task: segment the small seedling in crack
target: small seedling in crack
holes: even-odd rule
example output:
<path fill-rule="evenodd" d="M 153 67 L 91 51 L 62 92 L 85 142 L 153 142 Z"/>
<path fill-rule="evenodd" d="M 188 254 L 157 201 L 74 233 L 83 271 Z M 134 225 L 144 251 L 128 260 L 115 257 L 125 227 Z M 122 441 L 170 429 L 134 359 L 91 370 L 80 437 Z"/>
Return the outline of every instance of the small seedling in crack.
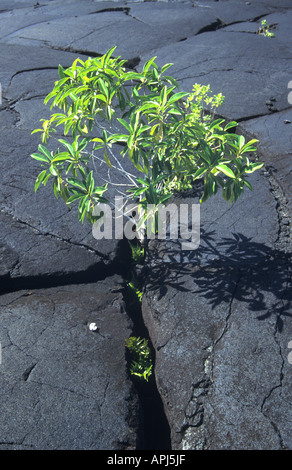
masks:
<path fill-rule="evenodd" d="M 126 340 L 125 346 L 129 349 L 132 359 L 130 366 L 130 371 L 131 375 L 135 375 L 148 381 L 151 374 L 153 365 L 152 364 L 151 353 L 150 349 L 148 345 L 148 339 L 132 336 Z"/>
<path fill-rule="evenodd" d="M 145 255 L 145 251 L 143 246 L 139 242 L 135 243 L 128 240 L 129 245 L 131 250 L 131 258 L 134 265 L 141 264 L 143 264 Z"/>
<path fill-rule="evenodd" d="M 273 34 L 270 30 L 271 26 L 267 24 L 267 22 L 264 18 L 261 23 L 261 27 L 259 29 L 257 33 L 266 37 L 274 37 L 274 32 Z"/>
<path fill-rule="evenodd" d="M 137 301 L 140 303 L 142 302 L 142 298 L 143 294 L 140 283 L 139 282 L 135 275 L 132 272 L 132 275 L 131 280 L 127 282 L 127 285 L 129 289 L 129 293 L 130 293 L 134 304 L 136 300 Z"/>

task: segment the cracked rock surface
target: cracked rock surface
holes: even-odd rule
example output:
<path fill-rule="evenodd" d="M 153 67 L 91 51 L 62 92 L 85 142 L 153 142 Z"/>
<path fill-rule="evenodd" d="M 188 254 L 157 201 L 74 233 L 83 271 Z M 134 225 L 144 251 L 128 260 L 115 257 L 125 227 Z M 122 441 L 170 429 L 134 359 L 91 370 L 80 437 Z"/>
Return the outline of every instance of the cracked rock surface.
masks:
<path fill-rule="evenodd" d="M 124 350 L 124 338 L 130 334 L 131 324 L 126 316 L 121 291 L 121 278 L 114 276 L 97 283 L 60 286 L 54 288 L 23 290 L 1 296 L 1 332 L 2 358 L 0 382 L 1 413 L 0 449 L 92 449 L 108 449 L 135 448 L 136 444 L 139 407 L 127 375 Z M 96 322 L 97 330 L 93 332 L 88 328 L 91 322 Z"/>
<path fill-rule="evenodd" d="M 34 193 L 34 183 L 40 167 L 30 156 L 37 148 L 40 136 L 30 133 L 50 111 L 42 102 L 58 78 L 58 64 L 68 68 L 77 57 L 100 56 L 115 44 L 117 54 L 128 60 L 128 65 L 137 71 L 149 57 L 157 56 L 157 64 L 173 63 L 170 73 L 178 80 L 181 90 L 190 91 L 194 83 L 209 84 L 212 92 L 225 94 L 225 102 L 219 111 L 222 117 L 240 122 L 239 132 L 259 140 L 259 158 L 266 163 L 265 168 L 250 178 L 254 191 L 248 192 L 235 204 L 229 207 L 219 195 L 201 205 L 200 245 L 196 251 L 182 251 L 180 241 L 151 241 L 143 274 L 144 290 L 142 314 L 155 350 L 155 377 L 171 432 L 172 449 L 292 449 L 292 365 L 287 362 L 288 344 L 292 339 L 291 258 L 291 104 L 288 100 L 289 83 L 292 79 L 291 54 L 291 0 L 146 1 L 48 0 L 0 1 L 0 79 L 1 89 L 0 120 L 0 337 L 1 353 L 0 376 L 0 449 L 133 449 L 141 447 L 141 404 L 126 370 L 124 341 L 134 330 L 126 311 L 121 287 L 124 281 L 116 268 L 122 261 L 119 243 L 114 240 L 94 240 L 90 224 L 78 224 L 77 215 L 54 197 L 49 186 Z M 264 17 L 275 35 L 273 39 L 256 34 Z M 198 203 L 198 194 L 194 192 L 173 201 L 177 205 Z M 88 324 L 95 322 L 98 329 L 90 331 Z"/>

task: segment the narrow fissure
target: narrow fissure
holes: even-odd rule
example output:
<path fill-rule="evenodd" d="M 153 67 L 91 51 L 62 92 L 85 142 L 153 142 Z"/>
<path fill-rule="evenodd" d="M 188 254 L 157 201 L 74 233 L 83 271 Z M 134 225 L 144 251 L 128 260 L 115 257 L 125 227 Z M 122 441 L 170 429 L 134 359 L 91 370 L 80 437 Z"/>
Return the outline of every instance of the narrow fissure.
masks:
<path fill-rule="evenodd" d="M 103 56 L 103 54 L 95 51 L 80 49 L 70 46 L 63 47 L 50 45 L 49 47 L 54 50 L 56 50 L 78 54 L 88 57 L 95 58 L 99 58 Z M 126 67 L 131 70 L 135 70 L 135 67 L 140 64 L 141 59 L 139 56 L 135 56 L 135 57 L 128 59 L 125 64 Z M 116 56 L 111 56 L 114 57 Z"/>
<path fill-rule="evenodd" d="M 216 21 L 215 21 L 210 24 L 206 26 L 201 28 L 196 34 L 196 36 L 203 33 L 208 32 L 217 31 L 215 30 L 220 29 L 226 26 L 226 24 L 219 18 L 217 18 Z"/>
<path fill-rule="evenodd" d="M 124 6 L 122 7 L 110 7 L 99 10 L 94 11 L 89 13 L 89 15 L 104 13 L 109 12 L 124 12 L 122 13 L 128 14 L 130 10 L 130 8 L 128 7 L 124 7 Z"/>
<path fill-rule="evenodd" d="M 133 323 L 133 335 L 139 337 L 144 338 L 148 340 L 148 345 L 151 351 L 153 366 L 153 370 L 148 382 L 141 378 L 129 374 L 133 384 L 137 392 L 142 408 L 142 420 L 140 432 L 140 450 L 171 450 L 170 427 L 166 417 L 161 397 L 158 391 L 155 379 L 154 371 L 155 363 L 155 352 L 150 339 L 148 331 L 143 320 L 140 302 L 128 286 L 128 282 L 135 277 L 139 277 L 134 266 L 131 263 L 131 255 L 129 247 L 124 247 L 128 252 L 129 263 L 126 267 L 126 271 L 124 277 L 125 284 L 123 294 L 127 312 Z M 130 363 L 130 355 L 126 352 L 128 363 Z M 127 239 L 124 244 L 128 244 Z"/>

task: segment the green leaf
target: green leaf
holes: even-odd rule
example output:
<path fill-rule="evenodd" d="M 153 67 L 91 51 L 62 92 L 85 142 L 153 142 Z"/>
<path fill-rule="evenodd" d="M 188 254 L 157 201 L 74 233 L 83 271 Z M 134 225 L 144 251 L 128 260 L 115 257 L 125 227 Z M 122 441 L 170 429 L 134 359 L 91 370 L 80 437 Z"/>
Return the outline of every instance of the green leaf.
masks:
<path fill-rule="evenodd" d="M 148 187 L 150 183 L 150 182 L 140 177 L 137 177 L 136 179 L 139 183 L 143 184 L 143 185 Z"/>
<path fill-rule="evenodd" d="M 112 142 L 127 142 L 129 136 L 124 134 L 113 134 L 113 135 L 109 137 L 109 141 Z M 92 139 L 93 141 L 98 139 Z"/>
<path fill-rule="evenodd" d="M 75 178 L 69 178 L 68 177 L 67 182 L 73 186 L 81 189 L 85 192 L 87 192 L 87 189 L 85 185 L 77 179 Z"/>
<path fill-rule="evenodd" d="M 253 188 L 251 184 L 247 181 L 243 179 L 244 184 L 251 190 L 253 190 Z"/>
<path fill-rule="evenodd" d="M 50 171 L 52 175 L 57 177 L 59 174 L 57 168 L 58 167 L 56 167 L 52 164 L 49 169 L 49 171 Z"/>
<path fill-rule="evenodd" d="M 64 69 L 59 63 L 58 69 L 58 73 L 61 79 L 65 78 L 66 77 L 64 73 Z"/>
<path fill-rule="evenodd" d="M 142 132 L 144 132 L 149 129 L 151 128 L 151 126 L 145 125 L 146 126 L 142 126 L 138 129 L 137 134 L 138 137 Z"/>
<path fill-rule="evenodd" d="M 167 69 L 173 65 L 173 63 L 167 63 L 169 64 L 164 64 L 166 65 L 162 66 L 161 71 L 161 73 L 164 73 Z"/>
<path fill-rule="evenodd" d="M 39 144 L 38 149 L 41 152 L 49 159 L 49 162 L 52 158 L 51 154 L 47 148 L 41 144 Z"/>
<path fill-rule="evenodd" d="M 98 84 L 99 84 L 101 90 L 108 100 L 109 95 L 108 88 L 105 81 L 103 79 L 99 78 L 98 80 Z"/>
<path fill-rule="evenodd" d="M 70 77 L 66 76 L 65 77 L 56 82 L 55 81 L 55 86 L 53 91 L 56 93 L 58 92 L 58 91 L 65 82 L 66 84 L 66 81 L 70 80 Z"/>
<path fill-rule="evenodd" d="M 78 148 L 78 152 L 84 150 L 84 149 L 87 145 L 88 141 L 87 138 L 85 138 L 79 143 Z"/>
<path fill-rule="evenodd" d="M 86 184 L 86 186 L 88 190 L 89 194 L 91 194 L 94 188 L 94 184 L 93 171 L 90 171 L 87 177 Z"/>
<path fill-rule="evenodd" d="M 131 134 L 133 130 L 132 129 L 128 122 L 121 118 L 117 118 L 118 122 L 119 121 Z"/>
<path fill-rule="evenodd" d="M 35 192 L 36 192 L 39 186 L 44 179 L 46 175 L 47 171 L 48 170 L 45 170 L 41 172 L 38 176 L 35 183 L 35 188 L 34 186 Z"/>
<path fill-rule="evenodd" d="M 76 156 L 75 155 L 75 153 L 73 149 L 72 145 L 65 140 L 63 139 L 59 139 L 59 142 L 63 144 L 69 151 L 72 157 Z"/>
<path fill-rule="evenodd" d="M 252 173 L 257 170 L 263 167 L 264 163 L 252 163 L 245 169 L 245 173 Z"/>
<path fill-rule="evenodd" d="M 56 96 L 57 92 L 54 90 L 51 92 L 45 97 L 44 102 L 45 106 L 47 104 L 49 100 L 55 96 Z"/>
<path fill-rule="evenodd" d="M 139 80 L 143 79 L 144 75 L 140 73 L 133 72 L 129 72 L 124 74 L 123 78 L 125 81 L 128 80 Z"/>
<path fill-rule="evenodd" d="M 230 122 L 225 126 L 224 131 L 227 131 L 228 129 L 236 127 L 238 124 L 236 121 L 232 121 Z"/>
<path fill-rule="evenodd" d="M 253 147 L 253 144 L 259 141 L 256 139 L 252 139 L 252 140 L 246 143 L 241 149 L 241 153 L 249 152 L 254 151 L 258 150 L 255 148 L 257 147 Z"/>
<path fill-rule="evenodd" d="M 74 194 L 67 199 L 67 203 L 69 204 L 79 199 L 84 196 L 84 192 L 80 193 L 75 192 L 75 194 Z"/>
<path fill-rule="evenodd" d="M 66 161 L 72 161 L 72 157 L 70 157 L 69 153 L 65 152 L 62 152 L 58 154 L 52 159 L 51 163 Z"/>
<path fill-rule="evenodd" d="M 178 83 L 173 77 L 169 76 L 166 76 L 162 77 L 162 80 L 172 84 L 174 87 L 178 89 L 179 87 Z"/>
<path fill-rule="evenodd" d="M 227 201 L 229 201 L 231 197 L 231 188 L 232 187 L 228 186 L 224 188 L 223 188 L 222 192 L 223 198 Z"/>
<path fill-rule="evenodd" d="M 238 122 L 234 121 L 229 122 L 224 128 L 224 131 L 227 131 L 229 129 L 233 129 L 233 128 L 238 126 Z"/>
<path fill-rule="evenodd" d="M 223 129 L 219 126 L 224 122 L 224 119 L 218 119 L 214 120 L 209 126 L 209 129 L 217 128 L 218 129 Z"/>
<path fill-rule="evenodd" d="M 106 130 L 103 130 L 102 135 L 102 139 L 105 144 L 107 143 L 107 135 Z"/>
<path fill-rule="evenodd" d="M 184 97 L 189 95 L 189 93 L 183 92 L 179 92 L 175 94 L 168 100 L 168 104 L 170 104 L 179 100 L 183 98 Z"/>
<path fill-rule="evenodd" d="M 107 165 L 111 168 L 112 168 L 112 164 L 111 163 L 107 153 L 105 149 L 104 152 L 104 159 Z"/>
<path fill-rule="evenodd" d="M 159 108 L 159 104 L 156 102 L 152 101 L 146 102 L 146 103 L 142 105 L 139 109 L 140 112 L 143 112 L 148 110 L 152 110 L 154 112 Z"/>
<path fill-rule="evenodd" d="M 145 187 L 140 188 L 138 189 L 134 189 L 137 187 L 133 187 L 135 188 L 127 189 L 127 192 L 131 192 L 134 198 L 135 197 L 136 197 L 141 194 L 145 191 Z"/>
<path fill-rule="evenodd" d="M 145 75 L 148 71 L 151 65 L 155 63 L 154 62 L 157 57 L 158 56 L 156 56 L 152 58 L 146 62 L 143 68 L 143 74 Z"/>
<path fill-rule="evenodd" d="M 146 175 L 148 174 L 149 168 L 149 159 L 146 153 L 145 152 L 141 150 L 140 153 L 141 153 L 144 167 L 144 170 L 143 170 Z"/>
<path fill-rule="evenodd" d="M 95 187 L 93 191 L 93 194 L 97 195 L 102 194 L 107 190 L 107 184 L 106 182 L 103 186 L 99 187 Z"/>
<path fill-rule="evenodd" d="M 50 163 L 50 160 L 45 156 L 38 153 L 33 153 L 35 154 L 31 154 L 31 157 L 37 160 L 42 161 L 48 163 Z"/>
<path fill-rule="evenodd" d="M 203 167 L 201 168 L 200 168 L 194 173 L 193 178 L 194 180 L 198 178 L 204 174 L 207 170 L 208 169 Z"/>
<path fill-rule="evenodd" d="M 238 141 L 240 150 L 241 148 L 242 150 L 242 146 L 243 147 L 245 143 L 245 139 L 244 136 L 240 135 L 242 136 L 239 136 Z"/>
<path fill-rule="evenodd" d="M 223 173 L 231 178 L 236 178 L 235 174 L 234 173 L 229 167 L 223 164 L 220 164 L 216 166 L 216 170 L 217 169 L 223 172 Z"/>
<path fill-rule="evenodd" d="M 163 107 L 166 103 L 167 99 L 167 86 L 164 86 L 161 91 L 160 95 L 160 99 Z"/>
<path fill-rule="evenodd" d="M 118 46 L 114 46 L 108 50 L 104 57 L 105 57 L 105 59 L 104 63 L 106 64 L 113 53 L 117 47 Z"/>

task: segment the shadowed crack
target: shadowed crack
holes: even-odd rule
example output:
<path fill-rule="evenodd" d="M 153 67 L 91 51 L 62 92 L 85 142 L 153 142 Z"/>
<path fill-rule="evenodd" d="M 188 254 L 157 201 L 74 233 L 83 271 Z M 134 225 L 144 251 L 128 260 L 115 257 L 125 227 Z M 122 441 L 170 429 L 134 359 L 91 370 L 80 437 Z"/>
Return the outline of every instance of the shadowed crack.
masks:
<path fill-rule="evenodd" d="M 266 116 L 277 113 L 281 113 L 288 110 L 291 110 L 291 106 L 286 108 L 280 109 L 271 109 L 264 113 L 257 114 L 253 115 L 250 115 L 246 117 L 239 117 L 235 120 L 239 123 L 240 122 L 245 122 L 254 119 Z M 247 72 L 245 73 L 255 73 L 254 71 L 252 72 L 245 71 Z"/>
<path fill-rule="evenodd" d="M 32 72 L 36 71 L 49 70 L 58 70 L 58 66 L 46 66 L 42 67 L 36 67 L 27 69 L 19 70 L 12 75 L 10 79 L 10 84 L 12 80 L 15 76 L 16 76 L 22 73 Z"/>
<path fill-rule="evenodd" d="M 275 340 L 278 345 L 279 349 L 279 353 L 282 359 L 282 362 L 279 377 L 279 383 L 271 388 L 271 390 L 267 393 L 262 402 L 261 407 L 260 409 L 263 415 L 268 419 L 276 433 L 279 439 L 279 441 L 281 449 L 285 449 L 285 447 L 281 433 L 279 428 L 276 424 L 269 416 L 268 412 L 265 412 L 264 408 L 266 403 L 269 399 L 275 390 L 282 387 L 283 380 L 284 376 L 283 372 L 284 366 L 284 360 L 282 354 L 281 347 L 278 340 L 276 338 L 277 327 L 275 325 L 275 331 L 274 336 Z"/>
<path fill-rule="evenodd" d="M 108 7 L 110 8 L 105 8 L 101 10 L 97 10 L 89 13 L 89 15 L 98 14 L 108 12 L 124 12 L 122 13 L 128 14 L 130 10 L 130 8 L 128 7 Z"/>
<path fill-rule="evenodd" d="M 243 20 L 232 21 L 227 23 L 225 23 L 222 19 L 218 18 L 214 21 L 208 25 L 205 26 L 200 29 L 195 35 L 196 36 L 203 33 L 209 32 L 213 32 L 219 30 L 224 30 L 225 27 L 231 26 L 236 24 L 247 23 L 247 22 L 254 23 L 261 19 L 262 18 L 266 18 L 270 15 L 267 13 L 256 16 L 256 17 L 252 18 Z M 257 32 L 252 32 L 252 34 L 257 34 Z M 273 14 L 275 12 L 272 12 L 269 14 Z M 193 5 L 194 8 L 197 5 Z M 183 40 L 187 39 L 188 38 L 184 38 Z M 275 25 L 271 25 L 269 26 L 273 26 Z"/>
<path fill-rule="evenodd" d="M 103 56 L 104 54 L 105 53 L 101 53 L 94 51 L 93 51 L 86 49 L 86 50 L 73 47 L 74 46 L 56 46 L 50 45 L 52 46 L 47 46 L 51 48 L 51 49 L 66 52 L 68 52 L 94 58 L 94 57 L 98 58 Z M 138 65 L 139 65 L 141 58 L 138 56 L 136 56 L 132 58 L 127 60 L 125 64 L 126 68 L 133 69 Z M 113 58 L 116 56 L 112 56 Z"/>
<path fill-rule="evenodd" d="M 13 78 L 23 73 L 27 73 L 31 72 L 49 70 L 58 70 L 58 66 L 45 66 L 43 67 L 37 67 L 19 70 L 15 72 L 15 73 L 11 75 L 9 82 L 7 86 L 7 89 L 11 86 Z M 14 104 L 19 100 L 19 98 L 9 103 L 8 102 L 8 107 L 12 106 Z"/>
<path fill-rule="evenodd" d="M 225 324 L 223 330 L 221 334 L 214 342 L 214 346 L 216 346 L 222 339 L 224 335 L 225 335 L 229 328 L 229 320 L 231 316 L 232 312 L 232 310 L 233 302 L 236 297 L 236 295 L 241 278 L 241 274 L 239 272 L 238 276 L 239 277 L 235 280 L 233 292 L 231 294 L 231 298 L 229 308 L 227 315 L 225 319 Z"/>
<path fill-rule="evenodd" d="M 111 7 L 100 10 L 99 10 L 89 13 L 90 15 L 95 14 L 103 13 L 108 12 L 121 12 L 135 20 L 142 23 L 146 24 L 148 23 L 146 23 L 140 19 L 134 16 L 130 13 L 131 9 L 130 7 Z"/>
<path fill-rule="evenodd" d="M 35 367 L 37 363 L 34 363 L 33 365 L 26 369 L 22 376 L 24 381 L 27 381 L 28 380 L 31 373 Z"/>
<path fill-rule="evenodd" d="M 228 25 L 226 24 L 219 18 L 217 18 L 216 21 L 215 21 L 210 24 L 205 26 L 199 30 L 196 34 L 196 36 L 203 33 L 213 31 L 215 31 L 219 29 L 223 28 Z"/>

